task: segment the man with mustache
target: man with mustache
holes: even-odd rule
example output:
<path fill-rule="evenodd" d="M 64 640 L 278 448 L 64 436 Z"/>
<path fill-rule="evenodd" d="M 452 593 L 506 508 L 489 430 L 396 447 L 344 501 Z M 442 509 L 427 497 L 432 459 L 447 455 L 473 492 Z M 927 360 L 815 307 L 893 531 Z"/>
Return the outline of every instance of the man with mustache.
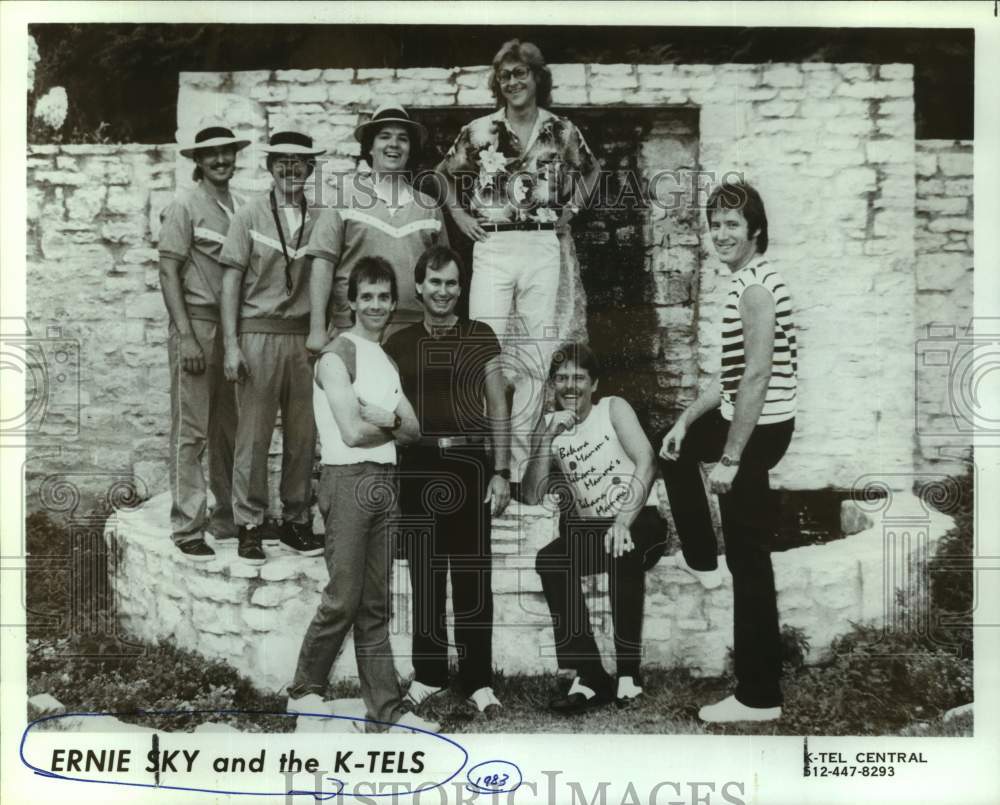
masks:
<path fill-rule="evenodd" d="M 159 244 L 161 289 L 170 318 L 168 348 L 171 405 L 169 473 L 172 499 L 171 514 L 172 539 L 182 554 L 193 561 L 209 561 L 216 554 L 203 538 L 207 531 L 218 540 L 233 539 L 237 534 L 232 512 L 231 487 L 236 420 L 236 405 L 232 386 L 226 382 L 223 370 L 223 341 L 219 310 L 223 276 L 220 255 L 231 220 L 242 199 L 230 192 L 229 183 L 235 171 L 237 153 L 251 143 L 222 125 L 211 125 L 201 129 L 190 142 L 180 148 L 180 153 L 194 161 L 195 188 L 179 193 L 163 214 Z M 207 512 L 206 487 L 201 460 L 208 449 L 208 485 L 216 501 L 210 516 Z"/>

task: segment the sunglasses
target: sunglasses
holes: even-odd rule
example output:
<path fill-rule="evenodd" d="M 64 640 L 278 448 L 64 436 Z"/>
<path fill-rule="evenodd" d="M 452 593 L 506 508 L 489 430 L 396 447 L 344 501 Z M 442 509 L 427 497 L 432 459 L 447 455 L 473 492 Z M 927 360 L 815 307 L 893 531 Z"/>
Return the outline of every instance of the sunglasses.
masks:
<path fill-rule="evenodd" d="M 513 79 L 520 81 L 525 80 L 531 72 L 529 68 L 525 66 L 521 66 L 508 70 L 503 70 L 499 71 L 498 76 L 501 83 L 506 83 Z"/>

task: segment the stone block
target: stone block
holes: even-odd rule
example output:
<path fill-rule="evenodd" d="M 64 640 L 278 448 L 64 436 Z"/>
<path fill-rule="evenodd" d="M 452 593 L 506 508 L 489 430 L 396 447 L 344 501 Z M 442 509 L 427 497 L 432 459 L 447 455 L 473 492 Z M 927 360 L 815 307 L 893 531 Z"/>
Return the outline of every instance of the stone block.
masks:
<path fill-rule="evenodd" d="M 941 171 L 945 176 L 973 176 L 973 153 L 939 153 L 938 160 Z"/>
<path fill-rule="evenodd" d="M 840 519 L 840 525 L 842 533 L 846 536 L 849 536 L 864 531 L 870 528 L 874 525 L 872 518 L 860 508 L 857 505 L 853 500 L 845 500 L 841 502 Z"/>
<path fill-rule="evenodd" d="M 559 64 L 548 66 L 552 75 L 554 87 L 568 86 L 579 87 L 587 86 L 586 66 L 582 64 Z"/>
<path fill-rule="evenodd" d="M 937 171 L 938 162 L 937 162 L 937 154 L 924 151 L 918 149 L 915 155 L 915 171 L 917 176 L 924 177 L 933 176 Z"/>
<path fill-rule="evenodd" d="M 838 172 L 834 183 L 838 195 L 844 195 L 855 196 L 863 193 L 874 192 L 877 188 L 877 174 L 874 169 L 865 167 L 849 168 Z"/>
<path fill-rule="evenodd" d="M 252 606 L 245 606 L 240 609 L 243 622 L 253 630 L 261 632 L 273 632 L 282 629 L 287 623 L 282 612 L 277 609 Z"/>
<path fill-rule="evenodd" d="M 82 221 L 91 221 L 102 211 L 107 191 L 103 185 L 93 185 L 79 188 L 70 193 L 66 201 L 66 209 L 71 220 Z"/>
<path fill-rule="evenodd" d="M 132 319 L 160 319 L 164 313 L 162 296 L 158 293 L 152 293 L 148 292 L 137 296 L 131 300 L 126 310 L 126 317 Z"/>
<path fill-rule="evenodd" d="M 28 717 L 29 721 L 38 719 L 46 716 L 62 714 L 66 712 L 66 707 L 53 696 L 47 693 L 42 693 L 29 697 L 27 703 Z"/>
<path fill-rule="evenodd" d="M 280 103 L 288 100 L 289 96 L 289 87 L 285 84 L 276 84 L 268 83 L 253 87 L 250 92 L 250 97 L 255 100 L 264 103 Z"/>
<path fill-rule="evenodd" d="M 967 215 L 969 208 L 969 198 L 960 197 L 956 198 L 917 198 L 916 207 L 917 211 L 929 212 L 933 214 L 946 215 Z"/>
<path fill-rule="evenodd" d="M 368 84 L 356 83 L 338 83 L 330 86 L 328 90 L 328 102 L 340 105 L 357 104 L 370 104 L 373 99 L 372 87 Z"/>
<path fill-rule="evenodd" d="M 383 79 L 395 77 L 396 72 L 394 68 L 359 68 L 357 71 L 357 80 L 364 80 Z"/>
<path fill-rule="evenodd" d="M 944 181 L 944 193 L 950 196 L 965 196 L 971 198 L 973 195 L 973 180 L 971 179 L 951 179 Z"/>
<path fill-rule="evenodd" d="M 209 635 L 225 635 L 242 632 L 244 627 L 239 617 L 239 610 L 237 606 L 196 599 L 192 599 L 191 604 L 191 621 L 195 628 L 202 632 L 203 638 Z"/>
<path fill-rule="evenodd" d="M 125 251 L 121 258 L 122 262 L 133 265 L 152 264 L 158 263 L 159 255 L 157 249 L 147 248 L 133 248 Z"/>
<path fill-rule="evenodd" d="M 836 65 L 836 70 L 841 76 L 849 81 L 864 81 L 871 78 L 873 69 L 872 65 L 857 63 L 843 63 Z"/>
<path fill-rule="evenodd" d="M 766 85 L 777 87 L 799 87 L 803 85 L 803 75 L 799 66 L 791 64 L 774 64 L 765 67 L 762 74 L 762 83 Z"/>
<path fill-rule="evenodd" d="M 291 70 L 277 70 L 274 76 L 275 80 L 303 84 L 310 84 L 316 82 L 320 79 L 322 72 L 320 69 L 316 69 L 302 70 L 295 69 Z"/>
<path fill-rule="evenodd" d="M 867 160 L 874 163 L 905 163 L 914 159 L 913 146 L 911 142 L 900 140 L 870 140 L 865 145 Z"/>
<path fill-rule="evenodd" d="M 109 242 L 119 244 L 140 244 L 146 242 L 146 224 L 143 218 L 133 218 L 125 221 L 106 222 L 102 225 L 100 231 L 102 238 Z"/>
<path fill-rule="evenodd" d="M 88 183 L 88 178 L 84 174 L 71 171 L 36 171 L 34 174 L 34 181 L 38 184 L 60 186 L 82 186 Z"/>
<path fill-rule="evenodd" d="M 914 68 L 912 64 L 883 64 L 878 66 L 878 74 L 880 79 L 889 80 L 913 80 Z"/>
<path fill-rule="evenodd" d="M 315 85 L 293 85 L 289 87 L 288 98 L 288 103 L 322 103 L 326 101 L 328 96 L 328 87 L 322 84 Z"/>
<path fill-rule="evenodd" d="M 135 476 L 143 480 L 143 485 L 150 496 L 161 493 L 169 488 L 168 466 L 162 461 L 141 461 L 133 464 L 132 469 Z"/>
<path fill-rule="evenodd" d="M 246 674 L 252 673 L 251 669 L 246 667 L 243 660 L 243 656 L 246 645 L 242 637 L 231 634 L 219 634 L 208 632 L 200 634 L 197 650 L 210 658 L 217 658 L 222 659 L 241 670 Z"/>
<path fill-rule="evenodd" d="M 929 222 L 927 229 L 931 232 L 939 233 L 942 232 L 973 232 L 973 222 L 970 218 L 947 217 L 936 217 Z"/>
<path fill-rule="evenodd" d="M 923 255 L 916 260 L 916 286 L 919 291 L 950 291 L 955 288 L 965 275 L 973 269 L 973 259 L 971 254 L 949 253 L 951 254 Z"/>
<path fill-rule="evenodd" d="M 250 602 L 257 607 L 277 607 L 285 601 L 298 596 L 302 589 L 294 584 L 269 583 L 265 586 L 258 587 L 251 596 Z"/>

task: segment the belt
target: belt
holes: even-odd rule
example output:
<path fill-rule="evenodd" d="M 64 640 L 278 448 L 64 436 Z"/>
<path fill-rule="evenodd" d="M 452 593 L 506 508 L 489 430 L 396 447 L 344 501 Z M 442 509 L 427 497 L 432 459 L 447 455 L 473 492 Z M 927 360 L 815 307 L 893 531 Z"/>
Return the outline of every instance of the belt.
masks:
<path fill-rule="evenodd" d="M 415 443 L 410 446 L 421 448 L 444 449 L 469 446 L 483 446 L 485 443 L 485 437 L 481 436 L 471 436 L 459 435 L 461 436 L 441 437 L 422 437 Z"/>
<path fill-rule="evenodd" d="M 480 225 L 485 231 L 492 232 L 517 231 L 550 231 L 555 229 L 555 223 L 532 223 L 481 223 Z"/>
<path fill-rule="evenodd" d="M 220 322 L 219 308 L 213 305 L 203 305 L 187 304 L 186 308 L 189 319 L 193 319 L 212 322 Z"/>
<path fill-rule="evenodd" d="M 259 317 L 240 318 L 239 329 L 240 334 L 249 333 L 308 335 L 309 329 L 309 318 L 287 319 Z"/>

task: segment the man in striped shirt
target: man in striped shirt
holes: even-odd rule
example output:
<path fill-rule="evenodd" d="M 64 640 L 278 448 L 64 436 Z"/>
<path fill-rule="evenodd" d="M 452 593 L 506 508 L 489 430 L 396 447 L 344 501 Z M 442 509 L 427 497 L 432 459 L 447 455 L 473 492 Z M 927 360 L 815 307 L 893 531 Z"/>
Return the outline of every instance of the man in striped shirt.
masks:
<path fill-rule="evenodd" d="M 720 258 L 732 274 L 723 317 L 721 375 L 682 414 L 663 439 L 659 458 L 682 550 L 677 562 L 710 589 L 720 583 L 714 531 L 698 462 L 718 462 L 708 478 L 711 491 L 718 494 L 727 565 L 732 575 L 734 600 L 734 651 L 737 686 L 733 696 L 700 709 L 700 719 L 715 722 L 772 720 L 781 717 L 781 647 L 773 572 L 769 551 L 773 528 L 768 472 L 784 455 L 793 433 L 797 391 L 797 349 L 789 292 L 778 274 L 764 258 L 769 239 L 764 204 L 756 190 L 743 182 L 718 186 L 709 196 L 707 214 L 712 242 Z"/>

